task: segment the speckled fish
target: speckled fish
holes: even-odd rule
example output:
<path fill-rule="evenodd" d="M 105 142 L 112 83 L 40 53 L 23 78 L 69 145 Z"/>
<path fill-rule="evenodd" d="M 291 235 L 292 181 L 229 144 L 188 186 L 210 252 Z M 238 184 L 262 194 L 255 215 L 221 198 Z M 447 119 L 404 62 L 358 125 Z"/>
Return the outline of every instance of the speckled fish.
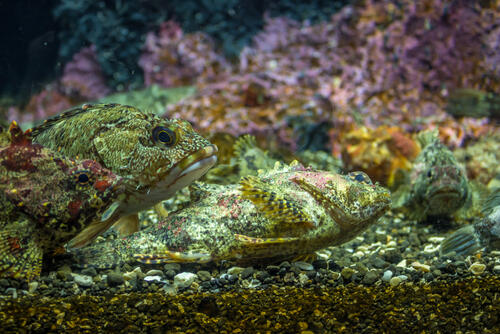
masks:
<path fill-rule="evenodd" d="M 118 229 L 126 234 L 138 230 L 138 219 L 137 212 L 148 208 L 170 197 L 177 191 L 205 174 L 216 162 L 217 148 L 193 130 L 188 122 L 181 120 L 171 120 L 160 118 L 151 113 L 144 112 L 134 107 L 116 104 L 89 104 L 73 109 L 46 121 L 41 125 L 33 129 L 34 141 L 61 152 L 67 156 L 95 160 L 105 167 L 124 178 L 129 190 L 126 198 L 106 222 L 97 222 L 88 228 L 69 244 L 73 247 L 82 246 L 103 232 L 121 217 L 121 223 Z"/>
<path fill-rule="evenodd" d="M 128 237 L 95 244 L 75 251 L 77 262 L 83 265 L 92 265 L 100 267 L 108 267 L 128 261 L 136 260 L 147 263 L 192 262 L 200 263 L 225 260 L 243 263 L 273 262 L 307 256 L 324 247 L 338 245 L 353 238 L 379 219 L 390 206 L 390 194 L 387 190 L 371 182 L 368 176 L 360 171 L 345 175 L 308 169 L 293 163 L 289 166 L 278 166 L 274 169 L 256 176 L 243 177 L 238 185 L 223 185 L 195 183 L 191 188 L 192 202 L 188 207 L 147 228 Z"/>
<path fill-rule="evenodd" d="M 483 208 L 483 213 L 484 217 L 476 219 L 474 224 L 467 225 L 454 232 L 442 242 L 440 252 L 444 255 L 449 254 L 453 252 L 462 255 L 470 255 L 484 248 L 491 250 L 500 250 L 500 188 L 495 188 L 488 197 L 484 203 Z"/>
<path fill-rule="evenodd" d="M 41 269 L 42 255 L 51 254 L 80 232 L 94 220 L 104 215 L 123 194 L 122 179 L 92 160 L 75 161 L 64 157 L 31 141 L 29 129 L 24 134 L 14 121 L 8 131 L 1 134 L 0 161 L 0 277 L 12 277 L 31 280 L 39 275 Z"/>
<path fill-rule="evenodd" d="M 394 203 L 396 208 L 403 208 L 408 211 L 412 217 L 420 221 L 424 220 L 430 216 L 449 216 L 464 206 L 470 195 L 469 187 L 465 171 L 458 163 L 453 154 L 439 139 L 437 130 L 421 132 L 418 137 L 422 149 L 421 153 L 417 157 L 410 173 L 410 179 L 408 183 L 400 188 L 395 195 Z"/>

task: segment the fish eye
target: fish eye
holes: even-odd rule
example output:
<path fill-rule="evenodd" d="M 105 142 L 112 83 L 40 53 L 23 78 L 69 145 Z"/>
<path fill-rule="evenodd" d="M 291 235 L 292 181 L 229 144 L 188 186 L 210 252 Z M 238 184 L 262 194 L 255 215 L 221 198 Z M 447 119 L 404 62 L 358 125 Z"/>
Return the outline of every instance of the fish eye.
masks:
<path fill-rule="evenodd" d="M 166 145 L 166 146 L 170 146 L 176 144 L 177 140 L 177 137 L 174 131 L 168 128 L 160 126 L 158 126 L 153 129 L 153 137 L 154 141 L 159 142 Z"/>
<path fill-rule="evenodd" d="M 371 180 L 368 175 L 363 172 L 351 172 L 350 174 L 349 172 L 349 177 L 353 180 L 360 183 L 363 183 L 371 185 L 373 184 Z"/>
<path fill-rule="evenodd" d="M 427 173 L 427 177 L 431 178 L 432 176 L 432 170 L 429 170 Z"/>
<path fill-rule="evenodd" d="M 83 170 L 79 170 L 74 173 L 74 176 L 77 184 L 82 185 L 89 183 L 90 179 L 89 175 L 89 171 Z"/>

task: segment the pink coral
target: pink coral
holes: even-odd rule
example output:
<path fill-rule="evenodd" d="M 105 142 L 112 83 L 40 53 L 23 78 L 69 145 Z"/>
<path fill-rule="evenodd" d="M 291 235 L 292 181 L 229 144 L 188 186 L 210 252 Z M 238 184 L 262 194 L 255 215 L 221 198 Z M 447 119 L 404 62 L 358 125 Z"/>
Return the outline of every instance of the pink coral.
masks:
<path fill-rule="evenodd" d="M 94 100 L 106 96 L 112 91 L 106 84 L 104 75 L 97 59 L 95 44 L 82 49 L 74 55 L 72 61 L 65 65 L 63 75 L 61 79 L 62 90 L 65 94 L 79 99 L 88 100 Z"/>
<path fill-rule="evenodd" d="M 228 67 L 225 59 L 214 51 L 214 46 L 212 41 L 208 35 L 201 33 L 184 34 L 178 24 L 172 21 L 161 23 L 158 33 L 151 32 L 147 34 L 144 51 L 139 60 L 139 64 L 144 72 L 144 81 L 146 86 L 157 84 L 164 87 L 168 87 L 192 84 L 200 77 L 202 76 L 208 80 L 212 80 L 217 76 L 219 72 Z"/>

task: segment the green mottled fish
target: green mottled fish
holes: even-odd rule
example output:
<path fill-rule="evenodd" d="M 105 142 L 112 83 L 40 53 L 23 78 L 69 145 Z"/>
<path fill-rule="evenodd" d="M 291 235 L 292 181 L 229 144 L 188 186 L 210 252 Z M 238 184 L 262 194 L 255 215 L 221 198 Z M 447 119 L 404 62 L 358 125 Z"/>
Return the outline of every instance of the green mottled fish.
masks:
<path fill-rule="evenodd" d="M 138 230 L 138 212 L 148 208 L 170 197 L 177 191 L 205 174 L 216 162 L 217 148 L 193 130 L 189 123 L 182 120 L 164 119 L 131 106 L 116 104 L 88 104 L 78 108 L 72 109 L 46 121 L 41 125 L 33 129 L 34 141 L 62 153 L 67 156 L 94 160 L 123 178 L 128 188 L 127 196 L 105 222 L 100 221 L 90 226 L 69 244 L 73 247 L 82 246 L 103 232 L 120 218 L 119 230 L 127 234 Z"/>
<path fill-rule="evenodd" d="M 95 220 L 99 220 L 123 194 L 122 179 L 92 160 L 75 161 L 64 157 L 40 145 L 31 143 L 30 132 L 23 133 L 14 121 L 8 131 L 1 134 L 0 161 L 0 277 L 14 277 L 30 281 L 38 276 L 41 270 L 42 258 L 44 254 L 50 255 Z"/>
<path fill-rule="evenodd" d="M 91 245 L 75 251 L 77 262 L 83 265 L 110 267 L 124 262 L 136 260 L 146 263 L 192 262 L 200 263 L 225 260 L 248 264 L 302 258 L 310 255 L 322 248 L 341 244 L 353 238 L 379 219 L 390 208 L 390 194 L 387 190 L 373 183 L 365 173 L 357 172 L 346 175 L 309 169 L 293 163 L 289 166 L 277 165 L 275 169 L 252 176 L 243 177 L 239 184 L 224 185 L 196 183 L 191 186 L 192 201 L 190 205 L 153 225 L 126 238 L 122 238 Z"/>

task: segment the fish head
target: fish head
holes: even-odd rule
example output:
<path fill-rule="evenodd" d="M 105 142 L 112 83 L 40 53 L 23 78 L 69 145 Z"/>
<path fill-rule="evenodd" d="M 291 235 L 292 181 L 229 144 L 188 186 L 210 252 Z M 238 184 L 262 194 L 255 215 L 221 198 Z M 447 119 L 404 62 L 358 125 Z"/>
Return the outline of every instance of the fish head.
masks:
<path fill-rule="evenodd" d="M 419 176 L 415 184 L 414 192 L 420 197 L 420 202 L 424 204 L 428 214 L 433 215 L 443 215 L 452 213 L 464 205 L 469 195 L 469 189 L 467 179 L 464 171 L 460 166 L 453 164 L 445 164 L 441 165 L 433 165 L 422 171 Z"/>
<path fill-rule="evenodd" d="M 99 154 L 107 164 L 113 164 L 112 170 L 125 177 L 128 187 L 129 197 L 123 213 L 133 213 L 149 207 L 172 196 L 175 192 L 191 183 L 205 174 L 217 161 L 217 148 L 193 129 L 189 122 L 176 119 L 165 119 L 147 114 L 129 122 L 124 127 L 111 130 L 95 141 L 104 154 Z M 114 148 L 116 152 L 109 154 L 107 153 Z"/>

